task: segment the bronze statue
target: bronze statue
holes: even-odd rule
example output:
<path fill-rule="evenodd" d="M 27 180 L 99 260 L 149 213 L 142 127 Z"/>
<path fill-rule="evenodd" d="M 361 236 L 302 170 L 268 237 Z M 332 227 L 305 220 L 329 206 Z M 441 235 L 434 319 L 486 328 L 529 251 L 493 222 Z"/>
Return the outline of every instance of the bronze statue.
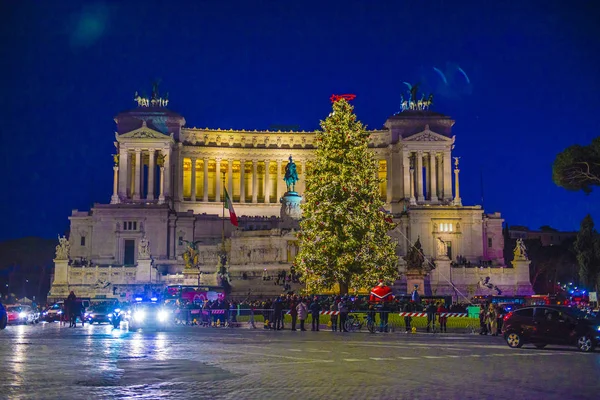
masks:
<path fill-rule="evenodd" d="M 287 192 L 294 192 L 295 184 L 299 179 L 297 172 L 296 165 L 293 161 L 292 157 L 290 154 L 289 162 L 286 166 L 285 171 L 285 175 L 284 180 L 286 184 L 287 188 Z"/>
<path fill-rule="evenodd" d="M 423 264 L 425 260 L 422 250 L 422 246 L 420 242 L 420 238 L 417 238 L 415 244 L 408 250 L 407 255 L 402 258 L 406 261 L 407 266 L 407 270 L 419 270 L 423 269 Z"/>
<path fill-rule="evenodd" d="M 119 166 L 119 159 L 120 155 L 118 154 L 112 154 L 113 158 L 114 166 Z"/>

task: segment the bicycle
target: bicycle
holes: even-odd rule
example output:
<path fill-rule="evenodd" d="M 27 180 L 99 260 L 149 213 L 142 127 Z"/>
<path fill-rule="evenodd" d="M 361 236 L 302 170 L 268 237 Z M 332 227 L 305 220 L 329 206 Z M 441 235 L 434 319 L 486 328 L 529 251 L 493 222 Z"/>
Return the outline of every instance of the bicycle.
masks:
<path fill-rule="evenodd" d="M 344 328 L 349 332 L 360 331 L 365 323 L 365 320 L 367 320 L 367 316 L 366 318 L 365 316 L 362 322 L 358 316 L 353 314 L 349 314 L 346 321 L 344 325 Z"/>

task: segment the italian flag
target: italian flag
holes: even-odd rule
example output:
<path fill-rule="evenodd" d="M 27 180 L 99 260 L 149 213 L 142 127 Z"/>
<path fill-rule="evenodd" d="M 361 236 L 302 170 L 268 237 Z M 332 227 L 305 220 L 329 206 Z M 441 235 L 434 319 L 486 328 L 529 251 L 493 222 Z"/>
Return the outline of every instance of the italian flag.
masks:
<path fill-rule="evenodd" d="M 234 210 L 232 202 L 230 198 L 226 189 L 225 190 L 225 208 L 227 208 L 229 212 L 230 218 L 231 223 L 235 226 L 237 227 L 238 225 L 238 220 Z"/>

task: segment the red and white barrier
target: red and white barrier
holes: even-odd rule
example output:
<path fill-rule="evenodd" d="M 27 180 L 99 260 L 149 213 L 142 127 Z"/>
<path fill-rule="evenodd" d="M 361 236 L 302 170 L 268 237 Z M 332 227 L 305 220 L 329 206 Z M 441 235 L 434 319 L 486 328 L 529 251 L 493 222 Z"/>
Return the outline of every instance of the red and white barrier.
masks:
<path fill-rule="evenodd" d="M 339 311 L 320 311 L 320 315 L 339 315 Z M 291 310 L 289 310 L 285 313 L 288 315 L 292 314 L 291 313 Z M 310 312 L 309 313 L 310 315 Z"/>
<path fill-rule="evenodd" d="M 405 317 L 426 317 L 428 313 L 418 312 L 401 312 L 398 316 Z M 464 318 L 468 316 L 468 314 L 466 313 L 436 313 L 437 316 L 442 317 L 453 317 Z"/>

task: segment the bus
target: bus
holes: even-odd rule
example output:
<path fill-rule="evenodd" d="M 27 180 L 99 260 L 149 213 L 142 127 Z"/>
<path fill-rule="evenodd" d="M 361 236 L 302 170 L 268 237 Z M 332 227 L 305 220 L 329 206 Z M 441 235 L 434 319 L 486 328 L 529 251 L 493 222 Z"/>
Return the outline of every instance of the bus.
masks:
<path fill-rule="evenodd" d="M 217 286 L 196 286 L 174 285 L 170 285 L 165 288 L 163 299 L 165 303 L 172 303 L 177 301 L 194 303 L 207 301 L 222 300 L 225 298 L 224 288 Z"/>

